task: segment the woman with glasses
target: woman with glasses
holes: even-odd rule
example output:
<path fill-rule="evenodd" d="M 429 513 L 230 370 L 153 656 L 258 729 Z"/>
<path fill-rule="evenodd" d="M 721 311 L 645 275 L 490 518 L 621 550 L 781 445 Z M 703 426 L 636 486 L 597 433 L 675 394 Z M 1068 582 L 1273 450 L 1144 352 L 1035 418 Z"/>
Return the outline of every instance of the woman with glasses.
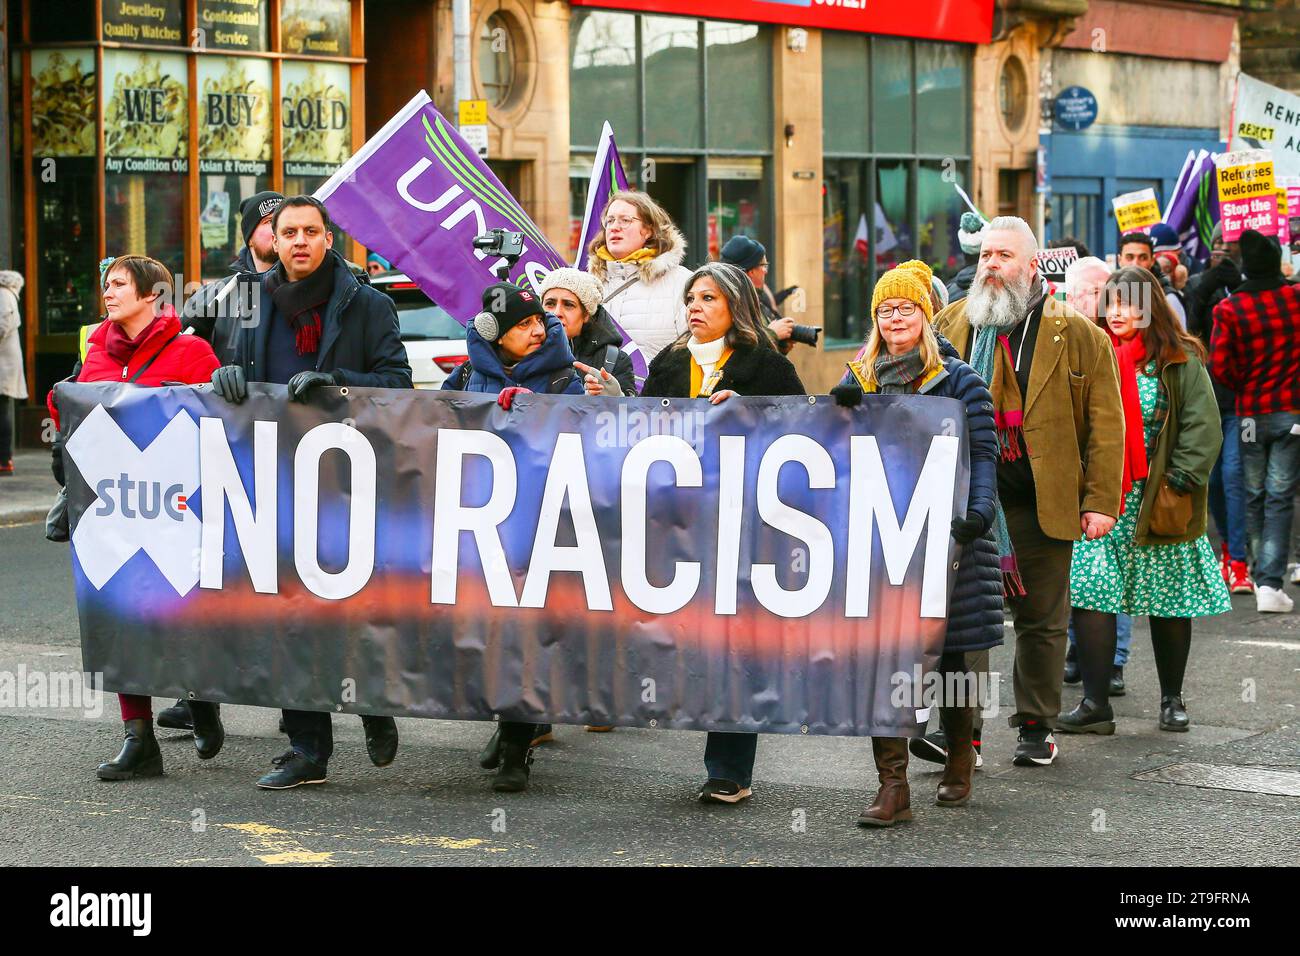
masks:
<path fill-rule="evenodd" d="M 647 362 L 687 331 L 683 294 L 690 271 L 682 265 L 687 243 L 664 209 L 643 191 L 619 191 L 609 200 L 602 218 L 603 227 L 590 246 L 589 270 L 603 285 L 603 305 L 610 316 L 640 348 Z"/>
<path fill-rule="evenodd" d="M 972 672 L 978 673 L 988 648 L 1003 643 L 1003 582 L 995 528 L 1005 527 L 998 509 L 996 472 L 998 447 L 991 394 L 983 381 L 932 328 L 933 306 L 931 271 L 924 263 L 912 260 L 884 273 L 874 288 L 872 302 L 873 325 L 860 359 L 849 363 L 849 372 L 832 393 L 840 406 L 853 407 L 861 404 L 863 394 L 936 396 L 957 399 L 965 407 L 965 426 L 969 437 L 970 477 L 966 508 L 951 521 L 951 535 L 960 547 L 956 582 L 949 601 L 947 627 L 938 670 L 946 676 L 938 703 L 947 745 L 946 767 L 937 790 L 937 806 L 958 808 L 969 801 L 976 756 L 972 740 L 976 705 Z M 907 771 L 909 742 L 904 738 L 872 737 L 872 748 L 881 786 L 873 802 L 857 819 L 862 826 L 885 827 L 912 819 Z"/>

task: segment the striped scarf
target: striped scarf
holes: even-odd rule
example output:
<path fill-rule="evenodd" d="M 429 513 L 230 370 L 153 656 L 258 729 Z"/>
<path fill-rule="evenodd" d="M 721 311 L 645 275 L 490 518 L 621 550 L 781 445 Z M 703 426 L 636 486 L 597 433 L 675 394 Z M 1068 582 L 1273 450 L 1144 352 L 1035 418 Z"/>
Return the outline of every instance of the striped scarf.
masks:
<path fill-rule="evenodd" d="M 986 327 L 980 329 L 972 328 L 973 342 L 970 365 L 989 386 L 994 398 L 995 416 L 1001 460 L 1012 461 L 1020 456 L 1020 437 L 1023 432 L 1023 413 L 1018 383 L 1016 379 L 1007 337 L 994 328 Z M 1002 573 L 1004 597 L 1023 597 L 1026 593 L 1019 573 L 1017 561 L 1011 542 L 1003 508 L 999 499 L 995 504 L 994 529 Z"/>

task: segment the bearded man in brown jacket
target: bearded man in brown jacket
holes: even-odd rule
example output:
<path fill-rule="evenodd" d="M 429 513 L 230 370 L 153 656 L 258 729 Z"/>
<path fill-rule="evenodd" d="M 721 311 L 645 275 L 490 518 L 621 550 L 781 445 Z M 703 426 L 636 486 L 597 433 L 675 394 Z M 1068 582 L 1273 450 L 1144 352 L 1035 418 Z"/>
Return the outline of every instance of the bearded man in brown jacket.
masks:
<path fill-rule="evenodd" d="M 1124 427 L 1116 361 L 1111 343 L 1101 329 L 1065 303 L 1050 297 L 1034 263 L 1038 245 L 1027 223 L 1016 217 L 997 217 L 986 226 L 976 274 L 968 297 L 944 309 L 935 319 L 936 328 L 988 382 L 994 401 L 1001 455 L 998 468 L 999 497 L 1006 520 L 1000 539 L 1006 588 L 1016 631 L 1014 679 L 1016 709 L 1009 722 L 1020 729 L 1014 763 L 1021 766 L 1050 765 L 1058 753 L 1052 730 L 1059 715 L 1070 603 L 1069 574 L 1074 539 L 1102 537 L 1112 529 L 1122 501 Z"/>

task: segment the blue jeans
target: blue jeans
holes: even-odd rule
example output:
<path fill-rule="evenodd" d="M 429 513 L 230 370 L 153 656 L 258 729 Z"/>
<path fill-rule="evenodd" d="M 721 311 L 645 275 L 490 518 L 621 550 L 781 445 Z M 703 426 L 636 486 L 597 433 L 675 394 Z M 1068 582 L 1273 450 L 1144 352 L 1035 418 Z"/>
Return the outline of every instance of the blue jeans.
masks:
<path fill-rule="evenodd" d="M 1246 500 L 1241 450 L 1239 419 L 1234 415 L 1224 415 L 1221 420 L 1224 439 L 1220 456 L 1211 472 L 1209 484 L 1209 506 L 1221 538 L 1227 542 L 1230 560 L 1243 562 L 1247 560 Z"/>
<path fill-rule="evenodd" d="M 1241 419 L 1241 446 L 1246 490 L 1248 534 L 1255 564 L 1253 574 L 1256 585 L 1281 589 L 1286 569 L 1294 511 L 1294 495 L 1300 480 L 1300 435 L 1292 434 L 1291 429 L 1300 423 L 1300 412 L 1276 412 Z"/>
<path fill-rule="evenodd" d="M 1116 615 L 1117 643 L 1113 666 L 1124 667 L 1129 659 L 1133 622 L 1132 617 L 1126 614 L 1120 613 Z M 1075 642 L 1075 636 L 1072 615 L 1068 630 L 1069 643 L 1073 646 Z"/>
<path fill-rule="evenodd" d="M 755 760 L 758 735 L 754 733 L 708 732 L 704 759 L 708 777 L 728 780 L 744 788 L 751 787 L 753 766 Z"/>

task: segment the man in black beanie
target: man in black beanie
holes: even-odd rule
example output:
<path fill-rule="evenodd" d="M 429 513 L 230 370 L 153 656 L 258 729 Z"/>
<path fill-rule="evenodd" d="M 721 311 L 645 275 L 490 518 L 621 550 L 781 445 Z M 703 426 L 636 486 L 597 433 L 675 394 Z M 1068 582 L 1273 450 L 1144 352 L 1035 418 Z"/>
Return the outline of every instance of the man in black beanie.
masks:
<path fill-rule="evenodd" d="M 1245 281 L 1215 307 L 1210 366 L 1212 377 L 1236 393 L 1236 410 L 1241 426 L 1241 447 L 1247 508 L 1247 529 L 1253 555 L 1258 613 L 1289 613 L 1295 604 L 1283 589 L 1294 509 L 1294 496 L 1300 480 L 1300 288 L 1286 281 L 1281 272 L 1281 251 L 1277 239 L 1246 229 L 1238 239 Z"/>
<path fill-rule="evenodd" d="M 766 282 L 769 265 L 765 245 L 741 233 L 729 239 L 720 252 L 720 261 L 737 267 L 746 273 L 755 287 L 767 326 L 782 354 L 788 353 L 795 343 L 791 336 L 796 323 L 793 318 L 781 316 L 775 297 Z"/>
<path fill-rule="evenodd" d="M 210 343 L 222 365 L 230 364 L 240 325 L 254 321 L 253 310 L 259 276 L 276 265 L 272 216 L 286 198 L 278 192 L 264 190 L 249 197 L 240 205 L 240 225 L 243 245 L 230 266 L 231 276 L 208 283 L 187 300 L 181 312 L 182 323 L 192 332 Z M 168 708 L 159 718 L 160 726 L 171 726 L 161 719 L 177 708 Z"/>

